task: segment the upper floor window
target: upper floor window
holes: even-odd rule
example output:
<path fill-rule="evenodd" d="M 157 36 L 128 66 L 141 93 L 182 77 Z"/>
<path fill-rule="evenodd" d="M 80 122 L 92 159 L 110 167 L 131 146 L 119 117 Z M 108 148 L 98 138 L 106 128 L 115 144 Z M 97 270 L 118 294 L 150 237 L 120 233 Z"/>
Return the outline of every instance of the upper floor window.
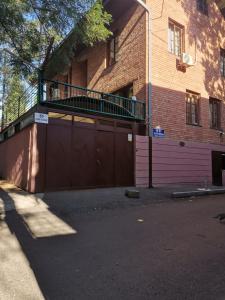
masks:
<path fill-rule="evenodd" d="M 200 94 L 195 93 L 187 91 L 186 94 L 186 120 L 187 124 L 192 125 L 199 125 L 200 123 L 200 108 L 199 110 L 200 104 Z"/>
<path fill-rule="evenodd" d="M 130 84 L 114 92 L 113 94 L 123 97 L 128 98 L 132 98 L 133 96 L 133 84 Z"/>
<path fill-rule="evenodd" d="M 181 25 L 171 20 L 169 20 L 168 38 L 168 42 L 169 52 L 178 56 L 182 56 L 181 55 L 184 51 L 184 27 Z"/>
<path fill-rule="evenodd" d="M 118 59 L 118 37 L 119 36 L 115 35 L 108 41 L 107 50 L 107 66 L 110 66 L 115 63 Z"/>
<path fill-rule="evenodd" d="M 210 112 L 210 127 L 214 129 L 220 129 L 220 101 L 216 99 L 210 98 L 209 102 Z"/>
<path fill-rule="evenodd" d="M 220 54 L 220 68 L 221 74 L 224 78 L 225 76 L 225 49 L 222 49 L 221 47 Z"/>
<path fill-rule="evenodd" d="M 133 111 L 134 107 L 131 101 L 127 101 L 123 99 L 124 98 L 131 99 L 133 99 L 134 94 L 133 89 L 133 83 L 130 84 L 114 92 L 113 94 L 120 97 L 124 97 L 122 98 L 118 98 L 117 99 L 117 104 L 118 104 L 123 107 L 129 110 L 129 111 Z"/>
<path fill-rule="evenodd" d="M 208 0 L 197 0 L 197 10 L 202 13 L 206 15 L 208 15 Z"/>
<path fill-rule="evenodd" d="M 52 83 L 49 87 L 49 94 L 50 100 L 55 99 L 59 99 L 60 97 L 60 93 L 59 84 L 56 82 Z"/>

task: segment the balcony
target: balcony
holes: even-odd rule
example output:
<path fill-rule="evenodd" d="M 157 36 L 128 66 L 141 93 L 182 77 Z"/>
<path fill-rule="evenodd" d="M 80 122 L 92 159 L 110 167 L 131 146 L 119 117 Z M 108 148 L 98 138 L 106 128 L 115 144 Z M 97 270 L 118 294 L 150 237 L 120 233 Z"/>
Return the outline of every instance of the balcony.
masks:
<path fill-rule="evenodd" d="M 8 99 L 6 98 L 2 106 L 2 118 L 0 126 L 0 131 L 1 131 L 7 127 L 21 117 L 27 112 L 30 110 L 37 104 L 38 100 L 38 85 L 28 87 L 25 92 L 19 97 L 15 101 L 11 102 L 6 105 Z"/>
<path fill-rule="evenodd" d="M 53 108 L 83 113 L 102 115 L 123 119 L 138 121 L 145 121 L 145 103 L 141 101 L 126 98 L 115 95 L 92 90 L 52 80 L 42 80 L 37 86 L 29 87 L 25 93 L 19 98 L 15 105 L 8 106 L 3 111 L 2 130 L 21 117 L 30 110 L 37 104 Z"/>
<path fill-rule="evenodd" d="M 132 120 L 141 121 L 145 120 L 145 103 L 140 101 L 130 99 L 122 97 L 112 94 L 108 94 L 101 92 L 92 90 L 85 88 L 75 86 L 68 84 L 50 80 L 44 80 L 43 87 L 43 96 L 42 103 L 51 107 L 58 108 L 76 110 L 74 111 L 96 114 L 107 115 L 113 117 L 128 119 Z"/>

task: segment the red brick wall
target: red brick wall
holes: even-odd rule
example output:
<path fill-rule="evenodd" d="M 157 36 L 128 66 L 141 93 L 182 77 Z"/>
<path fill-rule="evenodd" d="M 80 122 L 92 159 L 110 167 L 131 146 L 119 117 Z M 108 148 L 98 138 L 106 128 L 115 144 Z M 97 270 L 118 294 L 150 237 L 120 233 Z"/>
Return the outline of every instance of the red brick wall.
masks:
<path fill-rule="evenodd" d="M 134 94 L 141 100 L 145 100 L 145 92 L 146 72 L 145 68 L 146 58 L 145 52 L 146 52 L 146 30 L 145 26 L 146 22 L 146 17 L 144 11 L 138 6 L 136 4 L 129 6 L 127 12 L 114 22 L 112 30 L 118 31 L 119 41 L 118 61 L 110 67 L 106 67 L 107 45 L 106 43 L 100 43 L 94 47 L 85 50 L 77 57 L 75 59 L 72 65 L 73 84 L 78 85 L 83 85 L 82 72 L 82 65 L 76 61 L 83 61 L 87 60 L 88 62 L 87 78 L 88 88 L 100 91 L 109 92 L 113 92 L 133 82 L 134 88 Z"/>
<path fill-rule="evenodd" d="M 87 66 L 86 61 L 78 63 L 75 59 L 72 64 L 70 72 L 71 72 L 69 78 L 70 76 L 69 81 L 71 84 L 83 87 L 86 87 L 87 85 Z"/>
<path fill-rule="evenodd" d="M 153 0 L 146 0 L 147 4 L 151 6 L 152 16 L 152 75 L 153 127 L 160 126 L 165 129 L 167 139 L 189 140 L 219 144 L 225 144 L 225 139 L 221 138 L 217 130 L 210 129 L 209 118 L 209 97 L 220 98 L 222 105 L 221 127 L 225 129 L 225 109 L 222 103 L 225 99 L 225 81 L 220 75 L 219 65 L 220 47 L 225 48 L 225 21 L 215 3 L 209 4 L 209 16 L 204 15 L 196 10 L 196 0 L 167 0 L 163 1 Z M 85 81 L 85 71 L 81 61 L 88 60 L 87 77 L 87 86 L 92 89 L 107 92 L 113 92 L 133 82 L 134 86 L 134 93 L 140 99 L 146 99 L 146 62 L 146 15 L 140 5 L 132 4 L 127 11 L 113 24 L 113 28 L 119 32 L 119 58 L 117 63 L 110 67 L 106 68 L 106 43 L 101 43 L 91 48 L 84 50 L 74 61 L 72 65 L 72 83 L 76 85 L 83 85 Z M 189 53 L 194 59 L 197 54 L 197 62 L 195 66 L 187 68 L 186 72 L 178 71 L 176 65 L 177 57 L 168 51 L 168 21 L 169 17 L 185 27 L 185 52 Z M 200 126 L 194 126 L 186 125 L 186 110 L 185 95 L 186 89 L 201 94 L 200 107 Z"/>
<path fill-rule="evenodd" d="M 162 6 L 163 1 L 154 0 L 150 2 L 152 10 L 152 28 L 153 60 L 152 64 L 153 88 L 153 126 L 160 126 L 165 129 L 167 138 L 178 140 L 180 139 L 221 144 L 225 144 L 225 139 L 221 139 L 218 131 L 210 129 L 209 118 L 209 96 L 219 98 L 222 102 L 225 100 L 225 79 L 220 76 L 219 64 L 220 54 L 220 47 L 225 48 L 225 22 L 215 3 L 209 4 L 209 16 L 202 15 L 196 8 L 196 0 L 166 0 Z M 187 68 L 186 73 L 177 70 L 176 65 L 176 56 L 168 52 L 168 18 L 172 19 L 185 27 L 185 51 L 195 58 L 195 36 L 197 45 L 197 65 Z M 185 93 L 187 89 L 201 94 L 200 109 L 200 123 L 201 127 L 197 127 L 186 125 L 186 116 Z M 222 104 L 222 128 L 225 128 L 225 111 L 223 103 Z"/>

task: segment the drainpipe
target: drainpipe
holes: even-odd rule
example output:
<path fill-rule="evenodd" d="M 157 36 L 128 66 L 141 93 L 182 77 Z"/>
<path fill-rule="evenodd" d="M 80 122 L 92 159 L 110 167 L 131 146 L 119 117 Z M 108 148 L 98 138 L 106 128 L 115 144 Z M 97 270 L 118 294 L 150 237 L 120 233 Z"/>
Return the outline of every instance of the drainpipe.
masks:
<path fill-rule="evenodd" d="M 151 31 L 152 27 L 151 20 L 151 12 L 150 7 L 149 7 L 141 0 L 135 0 L 136 2 L 144 8 L 148 16 L 148 22 L 147 29 L 148 37 L 147 46 L 148 66 L 148 71 L 147 69 L 148 75 L 147 74 L 148 79 L 147 80 L 148 84 L 147 89 L 148 87 L 148 97 L 146 115 L 146 119 L 148 126 L 148 130 L 147 128 L 149 139 L 149 188 L 153 187 L 152 186 L 152 146 L 150 146 L 152 142 L 151 137 L 152 139 L 152 69 L 151 71 L 152 63 L 152 38 Z"/>
<path fill-rule="evenodd" d="M 148 133 L 149 137 L 152 137 L 152 73 L 151 69 L 152 59 L 152 47 L 151 28 L 151 11 L 149 7 L 141 0 L 135 0 L 136 2 L 144 8 L 148 15 L 148 26 L 147 24 L 148 30 L 147 28 L 148 34 L 148 47 L 147 47 L 148 63 L 148 102 L 146 114 L 148 127 Z"/>

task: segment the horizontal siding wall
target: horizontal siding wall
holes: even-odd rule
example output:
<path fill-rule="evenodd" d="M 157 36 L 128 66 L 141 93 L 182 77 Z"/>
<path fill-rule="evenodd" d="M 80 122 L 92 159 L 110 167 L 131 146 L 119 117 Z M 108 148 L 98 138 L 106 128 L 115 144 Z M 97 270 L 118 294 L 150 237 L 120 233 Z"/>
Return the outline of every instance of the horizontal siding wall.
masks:
<path fill-rule="evenodd" d="M 200 184 L 204 185 L 206 181 L 210 184 L 212 184 L 212 166 L 211 151 L 220 151 L 225 152 L 225 146 L 202 143 L 189 142 L 185 142 L 185 146 L 180 145 L 179 141 L 174 141 L 166 139 L 153 138 L 152 145 L 152 164 L 153 186 L 161 185 L 174 184 Z"/>
<path fill-rule="evenodd" d="M 149 187 L 149 138 L 145 136 L 136 136 L 135 139 L 135 149 L 136 157 L 135 172 L 135 176 L 136 186 L 139 187 Z"/>

